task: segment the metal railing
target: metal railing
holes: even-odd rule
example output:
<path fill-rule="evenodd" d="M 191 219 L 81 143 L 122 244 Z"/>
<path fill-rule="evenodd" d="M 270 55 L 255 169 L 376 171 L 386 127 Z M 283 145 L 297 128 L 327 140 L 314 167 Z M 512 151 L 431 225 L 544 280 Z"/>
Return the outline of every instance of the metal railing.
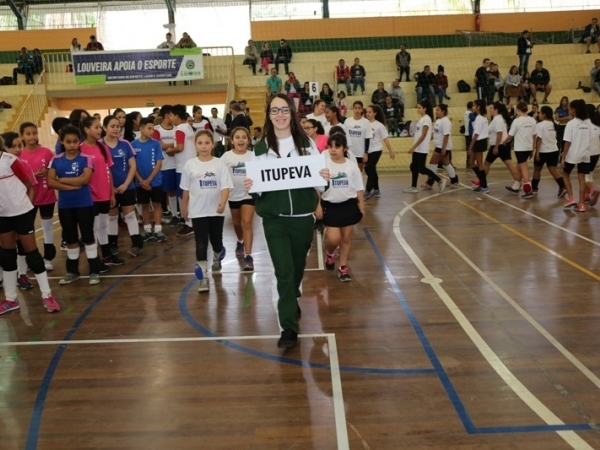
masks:
<path fill-rule="evenodd" d="M 40 75 L 37 79 L 32 89 L 25 99 L 21 104 L 17 113 L 9 128 L 14 132 L 18 132 L 20 124 L 24 122 L 32 122 L 39 126 L 48 106 L 48 101 L 44 84 L 44 80 L 46 71 L 43 69 Z"/>

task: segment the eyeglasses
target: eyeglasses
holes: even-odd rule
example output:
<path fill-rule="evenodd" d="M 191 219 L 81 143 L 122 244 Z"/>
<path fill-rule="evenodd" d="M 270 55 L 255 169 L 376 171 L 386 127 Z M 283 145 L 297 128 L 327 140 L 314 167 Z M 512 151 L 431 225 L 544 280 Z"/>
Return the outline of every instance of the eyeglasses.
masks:
<path fill-rule="evenodd" d="M 291 110 L 290 107 L 271 107 L 273 108 L 269 108 L 269 113 L 272 115 L 276 115 L 280 112 L 285 115 L 290 114 Z"/>

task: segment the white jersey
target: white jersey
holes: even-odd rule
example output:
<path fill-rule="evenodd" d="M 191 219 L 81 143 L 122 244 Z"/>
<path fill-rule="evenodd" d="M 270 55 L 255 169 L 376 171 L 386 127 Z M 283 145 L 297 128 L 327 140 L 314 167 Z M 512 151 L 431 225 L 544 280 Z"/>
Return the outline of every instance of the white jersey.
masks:
<path fill-rule="evenodd" d="M 414 143 L 416 143 L 421 137 L 425 131 L 425 127 L 427 127 L 426 134 L 424 139 L 414 151 L 417 153 L 423 153 L 427 154 L 429 151 L 429 145 L 431 140 L 432 132 L 432 121 L 428 114 L 424 114 L 419 120 L 416 125 L 414 137 Z"/>
<path fill-rule="evenodd" d="M 214 134 L 215 143 L 219 142 L 223 139 L 222 135 L 216 132 L 217 128 L 221 129 L 222 130 L 226 130 L 227 128 L 224 122 L 221 118 L 217 117 L 216 118 L 210 117 L 209 120 L 214 131 L 213 136 Z"/>
<path fill-rule="evenodd" d="M 591 126 L 590 143 L 590 156 L 599 155 L 600 153 L 600 127 L 594 124 L 589 121 Z"/>
<path fill-rule="evenodd" d="M 328 122 L 324 113 L 318 116 L 315 116 L 314 113 L 311 113 L 306 116 L 307 119 L 314 119 L 320 122 L 324 129 L 328 124 Z"/>
<path fill-rule="evenodd" d="M 161 125 L 157 125 L 153 128 L 155 132 L 153 137 L 158 140 L 162 143 L 167 144 L 175 144 L 175 127 L 168 129 L 165 128 Z M 163 151 L 163 157 L 164 157 L 162 165 L 161 170 L 168 170 L 175 169 L 176 167 L 175 157 L 169 155 Z"/>
<path fill-rule="evenodd" d="M 327 125 L 324 126 L 325 135 L 329 136 L 330 135 L 330 131 L 333 126 L 337 126 L 341 127 L 344 131 L 345 135 L 348 136 L 348 131 L 346 126 L 342 123 L 341 122 L 335 125 L 332 125 L 327 122 Z M 350 147 L 350 143 L 348 139 L 348 143 Z"/>
<path fill-rule="evenodd" d="M 349 150 L 347 152 L 347 156 L 346 158 L 352 162 L 358 165 L 358 160 L 354 153 Z M 328 159 L 332 158 L 330 156 L 329 149 L 327 149 L 320 153 L 327 159 Z"/>
<path fill-rule="evenodd" d="M 381 152 L 383 149 L 383 141 L 388 138 L 388 134 L 387 129 L 381 122 L 375 120 L 369 123 L 371 127 L 373 136 L 370 142 L 369 147 L 368 153 Z"/>
<path fill-rule="evenodd" d="M 585 163 L 590 162 L 590 145 L 591 123 L 588 121 L 583 121 L 577 117 L 567 123 L 564 133 L 564 142 L 570 142 L 570 146 L 565 159 L 567 163 L 574 164 Z"/>
<path fill-rule="evenodd" d="M 357 191 L 363 191 L 364 187 L 361 173 L 357 165 L 346 157 L 344 163 L 334 163 L 329 156 L 326 160 L 326 166 L 330 171 L 330 177 L 329 184 L 322 196 L 323 200 L 333 203 L 341 203 L 350 199 L 357 197 Z"/>
<path fill-rule="evenodd" d="M 489 146 L 501 145 L 506 139 L 508 134 L 507 130 L 507 126 L 506 122 L 501 114 L 497 114 L 492 120 L 488 126 L 489 142 Z M 502 132 L 501 138 L 499 142 L 497 142 L 497 133 Z"/>
<path fill-rule="evenodd" d="M 477 134 L 477 141 L 489 138 L 489 128 L 487 119 L 483 116 L 478 113 L 473 124 L 473 137 Z"/>
<path fill-rule="evenodd" d="M 358 158 L 362 158 L 365 152 L 365 139 L 372 139 L 373 133 L 370 122 L 366 118 L 362 117 L 356 121 L 354 118 L 347 118 L 344 124 L 346 127 L 349 147 L 354 155 Z"/>
<path fill-rule="evenodd" d="M 240 201 L 249 199 L 253 199 L 246 191 L 244 187 L 244 180 L 246 177 L 246 168 L 245 163 L 254 157 L 252 152 L 248 150 L 243 154 L 237 154 L 233 150 L 225 152 L 222 156 L 221 159 L 227 167 L 233 183 L 233 190 L 230 192 L 229 201 Z"/>
<path fill-rule="evenodd" d="M 26 162 L 22 161 L 16 156 L 6 152 L 2 152 L 0 156 L 0 217 L 10 217 L 19 216 L 32 210 L 33 206 L 27 194 L 27 189 L 23 181 L 28 180 L 35 184 L 31 170 L 29 166 Z"/>
<path fill-rule="evenodd" d="M 451 151 L 453 147 L 452 144 L 451 132 L 452 130 L 452 125 L 448 117 L 443 117 L 440 119 L 436 120 L 433 129 L 433 136 L 435 147 L 442 149 L 443 145 L 444 137 L 448 135 L 448 141 L 446 147 L 446 151 Z"/>
<path fill-rule="evenodd" d="M 224 213 L 217 213 L 217 208 L 221 201 L 221 191 L 225 189 L 233 189 L 233 184 L 227 167 L 220 158 L 213 158 L 209 161 L 203 162 L 196 157 L 187 161 L 182 169 L 180 187 L 183 190 L 189 191 L 189 200 L 188 213 L 190 218 L 194 218 L 220 216 L 224 216 Z"/>
<path fill-rule="evenodd" d="M 187 161 L 196 157 L 197 155 L 197 151 L 195 147 L 195 130 L 187 123 L 182 123 L 176 127 L 175 135 L 176 145 L 183 143 L 183 150 L 175 154 L 176 170 L 177 173 L 181 173 Z"/>
<path fill-rule="evenodd" d="M 544 120 L 536 124 L 536 140 L 540 138 L 541 142 L 539 153 L 550 153 L 558 151 L 556 132 L 555 126 L 553 121 L 548 120 Z"/>
<path fill-rule="evenodd" d="M 514 151 L 530 151 L 533 149 L 535 132 L 537 123 L 532 117 L 526 116 L 518 116 L 512 123 L 510 128 L 509 135 L 514 137 Z"/>

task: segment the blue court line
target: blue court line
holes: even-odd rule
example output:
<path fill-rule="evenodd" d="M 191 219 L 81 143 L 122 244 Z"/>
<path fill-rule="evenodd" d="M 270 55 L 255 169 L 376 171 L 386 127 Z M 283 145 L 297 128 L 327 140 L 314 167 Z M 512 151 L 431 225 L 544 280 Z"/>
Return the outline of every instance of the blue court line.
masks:
<path fill-rule="evenodd" d="M 40 386 L 34 404 L 29 426 L 25 450 L 36 450 L 44 407 L 45 403 L 52 380 L 62 357 L 68 345 L 61 343 L 50 361 L 47 369 Z M 98 296 L 82 313 L 69 330 L 62 340 L 69 341 L 78 330 L 84 321 L 100 302 L 111 292 L 124 282 L 126 278 L 121 278 L 113 282 L 103 291 Z M 130 275 L 155 259 L 180 246 L 186 243 L 191 239 L 187 239 L 170 247 L 134 267 L 125 274 Z"/>
<path fill-rule="evenodd" d="M 327 364 L 307 362 L 275 355 L 250 348 L 225 339 L 215 341 L 237 351 L 268 360 L 308 368 L 315 368 L 329 370 L 330 366 Z M 193 279 L 186 284 L 180 295 L 179 302 L 180 311 L 184 319 L 197 331 L 207 337 L 219 337 L 215 333 L 203 326 L 193 318 L 189 311 L 187 304 L 187 297 L 193 285 L 197 283 L 197 280 Z M 409 375 L 414 374 L 418 375 L 429 374 L 437 374 L 433 369 L 422 369 L 418 368 L 408 369 L 367 368 L 348 366 L 340 366 L 341 371 L 357 373 Z"/>
<path fill-rule="evenodd" d="M 592 425 L 588 424 L 538 425 L 487 427 L 478 428 L 474 424 L 471 418 L 437 356 L 396 281 L 390 269 L 374 241 L 368 229 L 364 228 L 363 230 L 401 306 L 408 318 L 410 323 L 430 361 L 444 388 L 456 412 L 466 431 L 470 434 L 498 434 L 511 433 L 534 432 L 577 431 L 592 429 Z"/>

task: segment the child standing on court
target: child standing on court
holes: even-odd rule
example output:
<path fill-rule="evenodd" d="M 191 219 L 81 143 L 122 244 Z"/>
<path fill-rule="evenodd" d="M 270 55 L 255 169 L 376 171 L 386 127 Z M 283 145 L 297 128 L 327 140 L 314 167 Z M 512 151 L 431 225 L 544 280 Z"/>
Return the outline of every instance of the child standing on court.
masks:
<path fill-rule="evenodd" d="M 213 250 L 213 257 L 212 272 L 219 272 L 226 253 L 223 241 L 224 212 L 233 184 L 227 167 L 221 159 L 213 157 L 214 138 L 212 132 L 205 130 L 197 132 L 194 140 L 198 156 L 187 161 L 182 168 L 180 187 L 182 191 L 182 202 L 181 206 L 182 218 L 191 221 L 196 243 L 196 257 L 197 263 L 195 267 L 196 276 L 200 282 L 197 292 L 207 292 L 209 288 L 209 281 L 207 277 L 208 244 L 209 239 Z"/>
<path fill-rule="evenodd" d="M 136 154 L 136 163 L 137 169 L 136 174 L 137 186 L 136 191 L 138 203 L 142 206 L 142 216 L 144 231 L 143 237 L 144 242 L 153 239 L 160 243 L 166 242 L 167 239 L 162 230 L 162 202 L 164 195 L 162 187 L 162 170 L 163 154 L 160 142 L 154 139 L 154 125 L 152 119 L 143 118 L 140 123 L 140 138 L 131 142 Z M 154 219 L 154 233 L 150 219 L 150 202 L 152 202 Z"/>

